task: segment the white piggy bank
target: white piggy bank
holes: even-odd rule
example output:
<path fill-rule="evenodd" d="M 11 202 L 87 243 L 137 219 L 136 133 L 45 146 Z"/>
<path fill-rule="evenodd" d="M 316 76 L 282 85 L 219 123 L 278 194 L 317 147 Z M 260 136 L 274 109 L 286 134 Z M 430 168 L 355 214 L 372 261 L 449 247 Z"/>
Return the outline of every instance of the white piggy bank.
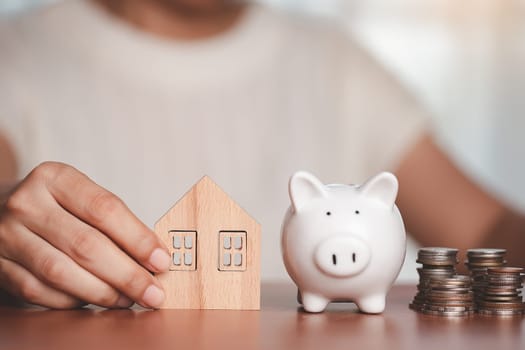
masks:
<path fill-rule="evenodd" d="M 281 245 L 284 262 L 289 274 L 298 287 L 304 309 L 309 312 L 322 312 L 330 301 L 354 301 L 361 311 L 367 313 L 380 313 L 384 311 L 386 294 L 398 275 L 405 257 L 406 245 L 406 235 L 402 218 L 395 204 L 399 184 L 393 174 L 384 172 L 373 177 L 361 186 L 336 184 L 325 185 L 309 172 L 297 172 L 291 178 L 289 184 L 289 192 L 292 203 L 286 214 L 282 228 Z"/>

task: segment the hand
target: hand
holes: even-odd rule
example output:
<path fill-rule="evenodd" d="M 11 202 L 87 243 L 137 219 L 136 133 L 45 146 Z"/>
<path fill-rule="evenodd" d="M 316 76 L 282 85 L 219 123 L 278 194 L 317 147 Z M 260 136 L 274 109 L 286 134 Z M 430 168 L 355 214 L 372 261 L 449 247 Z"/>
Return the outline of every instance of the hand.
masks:
<path fill-rule="evenodd" d="M 149 271 L 160 272 L 168 269 L 170 258 L 164 245 L 126 206 L 118 197 L 99 186 L 73 167 L 61 163 L 47 162 L 38 166 L 17 186 L 0 206 L 0 287 L 28 302 L 52 308 L 73 308 L 88 303 L 110 308 L 129 307 L 134 301 L 145 307 L 157 307 L 164 301 L 164 294 L 161 285 Z"/>

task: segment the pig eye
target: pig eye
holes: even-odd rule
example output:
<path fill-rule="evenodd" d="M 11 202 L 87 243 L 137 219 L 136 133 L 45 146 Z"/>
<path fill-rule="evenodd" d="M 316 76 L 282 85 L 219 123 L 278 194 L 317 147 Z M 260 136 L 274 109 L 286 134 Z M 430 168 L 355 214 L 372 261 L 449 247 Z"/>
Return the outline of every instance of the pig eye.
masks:
<path fill-rule="evenodd" d="M 360 214 L 360 211 L 359 210 L 355 210 L 355 214 Z"/>
<path fill-rule="evenodd" d="M 330 216 L 331 214 L 330 210 L 329 212 L 328 210 L 326 213 L 327 216 Z"/>

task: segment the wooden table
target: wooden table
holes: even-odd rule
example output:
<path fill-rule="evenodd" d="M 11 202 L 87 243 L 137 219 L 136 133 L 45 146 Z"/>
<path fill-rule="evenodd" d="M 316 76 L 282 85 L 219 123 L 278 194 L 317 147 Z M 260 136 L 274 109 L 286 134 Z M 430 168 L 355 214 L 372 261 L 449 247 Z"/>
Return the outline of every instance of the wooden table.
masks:
<path fill-rule="evenodd" d="M 322 314 L 308 314 L 300 310 L 295 300 L 296 290 L 292 284 L 262 284 L 262 311 L 145 310 L 141 309 L 123 310 L 107 310 L 92 308 L 69 311 L 60 311 L 0 306 L 0 350 L 47 349 L 171 349 L 319 349 L 323 350 L 346 349 L 416 349 L 420 350 L 483 349 L 505 350 L 510 349 L 525 349 L 525 317 L 501 318 L 476 315 L 465 318 L 449 318 L 421 315 L 408 309 L 408 305 L 415 292 L 415 286 L 395 286 L 389 294 L 386 311 L 380 315 L 367 315 L 358 313 L 354 304 L 333 304 Z"/>

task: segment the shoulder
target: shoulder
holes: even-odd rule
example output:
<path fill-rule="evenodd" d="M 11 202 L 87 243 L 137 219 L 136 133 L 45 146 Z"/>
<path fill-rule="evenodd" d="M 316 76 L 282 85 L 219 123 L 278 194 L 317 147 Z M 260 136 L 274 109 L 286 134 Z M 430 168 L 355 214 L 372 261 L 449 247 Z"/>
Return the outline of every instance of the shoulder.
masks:
<path fill-rule="evenodd" d="M 360 76 L 365 76 L 371 73 L 384 74 L 384 70 L 372 55 L 364 48 L 356 37 L 345 27 L 343 22 L 335 18 L 329 17 L 320 17 L 311 15 L 294 13 L 268 8 L 263 8 L 259 11 L 266 11 L 267 23 L 279 29 L 279 34 L 282 45 L 282 55 L 286 54 L 284 61 L 291 60 L 310 64 L 314 70 L 326 72 L 333 72 L 341 80 L 350 76 L 354 79 Z"/>
<path fill-rule="evenodd" d="M 66 2 L 48 6 L 16 16 L 0 20 L 0 45 L 9 48 L 11 50 L 40 42 L 50 35 L 57 31 L 67 33 L 67 24 L 68 12 L 75 7 L 76 0 L 71 3 Z"/>
<path fill-rule="evenodd" d="M 65 62 L 70 61 L 74 46 L 73 42 L 79 40 L 75 23 L 82 14 L 83 1 L 64 1 L 53 5 L 49 5 L 22 15 L 0 20 L 0 73 L 0 89 L 2 93 L 1 99 L 7 99 L 7 103 L 15 104 L 20 95 L 30 94 L 32 89 L 36 89 L 42 81 L 48 81 L 59 69 Z"/>
<path fill-rule="evenodd" d="M 269 8 L 265 9 L 281 27 L 286 39 L 300 47 L 303 46 L 312 49 L 322 49 L 326 53 L 341 53 L 350 49 L 356 46 L 355 42 L 337 19 L 322 17 L 299 13 L 291 13 Z"/>
<path fill-rule="evenodd" d="M 0 21 L 0 56 L 3 61 L 15 66 L 26 65 L 38 65 L 38 63 L 46 60 L 50 55 L 68 42 L 70 42 L 75 34 L 75 24 L 82 12 L 83 1 L 64 1 L 53 5 L 49 5 L 11 18 L 7 18 Z"/>

